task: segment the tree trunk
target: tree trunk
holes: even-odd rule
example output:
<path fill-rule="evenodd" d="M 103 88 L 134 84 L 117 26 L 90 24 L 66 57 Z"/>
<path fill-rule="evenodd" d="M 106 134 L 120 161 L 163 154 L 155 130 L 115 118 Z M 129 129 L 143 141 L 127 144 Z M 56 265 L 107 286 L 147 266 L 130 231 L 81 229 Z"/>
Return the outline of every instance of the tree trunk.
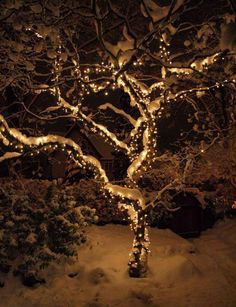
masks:
<path fill-rule="evenodd" d="M 130 254 L 130 257 L 128 265 L 129 265 L 129 273 L 130 277 L 140 278 L 141 277 L 145 277 L 147 272 L 148 267 L 147 263 L 148 257 L 148 247 L 149 245 L 148 232 L 146 224 L 146 218 L 145 213 L 139 210 L 137 213 L 137 217 L 136 219 L 132 224 L 132 229 L 134 233 L 134 237 L 132 250 Z"/>

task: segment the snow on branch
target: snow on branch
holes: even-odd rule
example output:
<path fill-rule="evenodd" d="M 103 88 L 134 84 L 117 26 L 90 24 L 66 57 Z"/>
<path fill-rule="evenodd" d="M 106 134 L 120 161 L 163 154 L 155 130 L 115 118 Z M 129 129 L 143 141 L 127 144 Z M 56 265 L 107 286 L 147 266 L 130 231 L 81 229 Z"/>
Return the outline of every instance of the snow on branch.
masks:
<path fill-rule="evenodd" d="M 145 207 L 145 200 L 141 193 L 139 189 L 122 187 L 123 186 L 116 185 L 109 183 L 107 184 L 106 184 L 104 188 L 108 190 L 112 195 L 118 196 L 122 199 L 126 198 L 133 201 L 138 201 L 142 209 L 146 208 Z"/>
<path fill-rule="evenodd" d="M 14 128 L 10 128 L 2 115 L 0 115 L 0 122 L 3 126 L 2 131 L 2 135 L 0 135 L 0 139 L 4 140 L 4 139 L 8 139 L 8 146 L 11 147 L 20 149 L 21 153 L 25 150 L 31 151 L 34 149 L 40 149 L 44 148 L 45 150 L 56 149 L 60 146 L 63 150 L 67 150 L 67 152 L 73 156 L 79 162 L 88 167 L 88 166 L 93 167 L 99 178 L 101 180 L 104 182 L 109 182 L 106 174 L 100 163 L 96 158 L 89 155 L 84 155 L 82 151 L 80 146 L 72 140 L 58 135 L 51 135 L 36 137 L 28 137 L 20 132 L 20 131 Z M 3 132 L 5 134 L 3 139 Z"/>
<path fill-rule="evenodd" d="M 136 125 L 136 120 L 130 115 L 123 110 L 118 108 L 114 106 L 110 103 L 106 103 L 101 105 L 100 104 L 99 109 L 104 110 L 108 109 L 108 108 L 115 112 L 115 113 L 119 114 L 123 116 L 135 127 Z"/>
<path fill-rule="evenodd" d="M 179 97 L 182 98 L 182 96 L 184 97 L 189 93 L 195 93 L 209 91 L 210 89 L 217 88 L 232 84 L 233 85 L 235 85 L 236 84 L 236 80 L 235 79 L 229 80 L 228 79 L 221 81 L 217 82 L 214 84 L 210 86 L 204 86 L 194 87 L 186 90 L 182 90 L 176 93 L 170 93 L 166 98 L 167 100 L 171 99 L 175 99 Z"/>
<path fill-rule="evenodd" d="M 16 152 L 6 152 L 4 155 L 0 156 L 0 162 L 1 162 L 7 159 L 10 159 L 18 157 L 22 155 L 22 153 Z M 0 137 L 1 139 L 1 135 Z"/>
<path fill-rule="evenodd" d="M 98 124 L 88 116 L 87 116 L 81 111 L 79 111 L 78 115 L 90 129 L 90 131 L 95 133 L 101 136 L 106 140 L 108 141 L 118 149 L 123 150 L 128 154 L 129 154 L 130 150 L 127 145 L 127 144 L 122 141 L 119 140 L 114 133 L 110 132 L 104 125 Z"/>
<path fill-rule="evenodd" d="M 141 153 L 138 156 L 132 163 L 127 170 L 127 174 L 130 179 L 133 180 L 133 175 L 136 173 L 140 166 L 142 166 L 143 161 L 145 161 L 147 157 L 148 151 L 148 145 L 149 131 L 147 127 L 143 135 L 143 149 Z"/>

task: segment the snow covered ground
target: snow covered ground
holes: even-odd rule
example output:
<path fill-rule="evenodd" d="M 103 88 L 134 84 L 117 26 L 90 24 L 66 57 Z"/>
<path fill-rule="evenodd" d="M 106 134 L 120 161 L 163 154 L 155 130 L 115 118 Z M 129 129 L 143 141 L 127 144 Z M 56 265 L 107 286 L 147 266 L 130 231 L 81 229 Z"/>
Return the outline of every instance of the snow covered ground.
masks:
<path fill-rule="evenodd" d="M 88 230 L 88 241 L 85 246 L 80 247 L 79 261 L 71 264 L 53 265 L 44 272 L 48 282 L 33 289 L 24 287 L 18 279 L 9 275 L 5 280 L 5 287 L 0 289 L 0 307 L 79 307 L 118 306 L 127 307 L 132 306 L 137 307 L 141 306 L 176 307 L 213 307 L 236 306 L 236 219 L 218 222 L 214 228 L 204 232 L 200 238 L 186 240 L 167 230 L 150 229 L 151 253 L 149 259 L 150 271 L 147 278 L 139 279 L 132 279 L 127 276 L 127 259 L 132 240 L 132 234 L 127 226 L 116 225 L 94 226 Z M 73 277 L 68 277 L 69 273 L 75 273 Z"/>

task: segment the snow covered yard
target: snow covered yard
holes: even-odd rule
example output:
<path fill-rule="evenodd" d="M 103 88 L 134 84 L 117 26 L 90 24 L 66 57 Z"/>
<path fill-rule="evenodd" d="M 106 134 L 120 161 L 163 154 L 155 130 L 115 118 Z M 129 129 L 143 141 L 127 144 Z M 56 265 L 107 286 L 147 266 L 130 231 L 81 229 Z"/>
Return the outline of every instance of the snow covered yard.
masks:
<path fill-rule="evenodd" d="M 52 264 L 44 273 L 47 283 L 34 288 L 28 288 L 23 286 L 18 278 L 9 275 L 5 280 L 5 286 L 0 289 L 0 307 L 61 307 L 79 307 L 118 306 L 127 307 L 132 306 L 187 307 L 213 307 L 236 306 L 236 219 L 218 222 L 214 228 L 204 232 L 200 238 L 186 240 L 167 230 L 150 229 L 151 251 L 149 258 L 149 264 L 150 270 L 147 278 L 139 279 L 132 279 L 128 277 L 127 268 L 128 252 L 131 246 L 132 234 L 129 227 L 120 225 L 94 226 L 88 230 L 88 241 L 85 245 L 80 247 L 79 262 L 61 265 Z"/>

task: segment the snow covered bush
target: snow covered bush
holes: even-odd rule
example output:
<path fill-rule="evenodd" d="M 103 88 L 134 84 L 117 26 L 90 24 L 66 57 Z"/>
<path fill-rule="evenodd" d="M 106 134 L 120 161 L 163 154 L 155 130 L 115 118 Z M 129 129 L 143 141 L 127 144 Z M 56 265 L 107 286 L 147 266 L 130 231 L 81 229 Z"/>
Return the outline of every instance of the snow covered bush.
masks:
<path fill-rule="evenodd" d="M 97 182 L 95 180 L 91 180 L 81 179 L 78 183 L 74 183 L 73 185 L 66 187 L 74 197 L 76 199 L 77 203 L 85 205 L 91 208 L 96 209 L 96 214 L 98 218 L 98 224 L 115 223 L 124 223 L 124 220 L 127 220 L 127 216 L 125 212 L 120 210 L 119 209 L 116 202 L 107 199 L 104 194 L 101 190 L 101 185 Z"/>
<path fill-rule="evenodd" d="M 170 222 L 173 217 L 172 213 L 170 211 L 169 212 L 165 206 L 160 206 L 152 208 L 149 212 L 147 220 L 150 226 L 154 227 L 163 228 L 168 228 Z"/>
<path fill-rule="evenodd" d="M 19 274 L 24 278 L 28 276 L 37 276 L 39 271 L 47 266 L 54 260 L 60 260 L 61 256 L 77 256 L 77 247 L 86 241 L 85 228 L 96 220 L 95 210 L 91 209 L 86 206 L 78 206 L 74 198 L 66 191 L 60 192 L 54 184 L 48 187 L 47 192 L 44 198 L 35 199 L 33 195 L 30 195 L 30 191 L 18 195 L 14 189 L 0 189 L 0 271 L 7 272 L 12 268 L 15 274 Z"/>

